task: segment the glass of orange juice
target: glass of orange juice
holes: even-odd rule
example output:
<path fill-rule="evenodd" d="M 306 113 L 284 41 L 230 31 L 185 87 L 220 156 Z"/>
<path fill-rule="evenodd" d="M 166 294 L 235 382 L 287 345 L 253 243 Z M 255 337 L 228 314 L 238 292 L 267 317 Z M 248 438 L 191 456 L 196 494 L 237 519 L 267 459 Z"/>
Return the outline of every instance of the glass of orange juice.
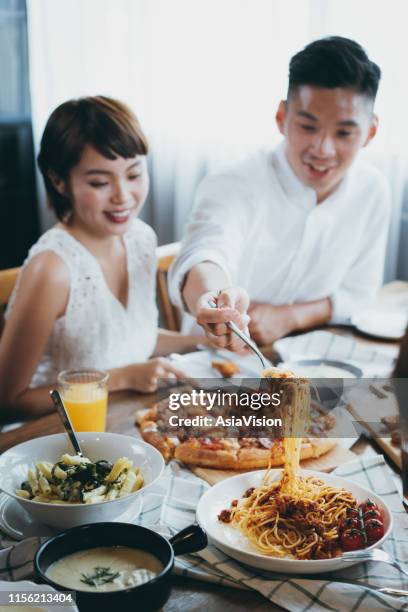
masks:
<path fill-rule="evenodd" d="M 103 371 L 89 369 L 83 370 L 62 371 L 58 376 L 59 389 L 66 409 L 72 423 L 73 428 L 78 432 L 82 432 L 91 431 L 96 432 L 105 431 L 106 425 L 107 403 L 108 393 L 107 382 L 110 375 Z"/>

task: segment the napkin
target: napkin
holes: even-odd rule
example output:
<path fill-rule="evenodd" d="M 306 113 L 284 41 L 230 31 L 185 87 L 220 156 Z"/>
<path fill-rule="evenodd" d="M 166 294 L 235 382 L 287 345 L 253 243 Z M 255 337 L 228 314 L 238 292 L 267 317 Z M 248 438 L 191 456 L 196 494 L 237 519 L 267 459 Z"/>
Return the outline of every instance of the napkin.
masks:
<path fill-rule="evenodd" d="M 210 544 L 204 551 L 176 558 L 175 573 L 197 579 L 244 589 L 254 589 L 272 602 L 291 612 L 319 612 L 335 610 L 341 612 L 370 612 L 374 610 L 408 610 L 408 598 L 397 598 L 379 593 L 370 587 L 388 587 L 408 589 L 408 580 L 396 569 L 384 563 L 363 563 L 335 572 L 306 577 L 298 575 L 286 575 L 251 569 L 233 560 Z M 145 494 L 142 512 L 136 522 L 169 537 L 195 520 L 196 503 L 209 485 L 173 460 L 166 468 L 164 476 Z M 353 461 L 337 468 L 334 473 L 352 480 L 384 497 L 394 516 L 394 531 L 383 547 L 407 569 L 408 567 L 408 517 L 403 508 L 400 495 L 392 473 L 381 455 Z M 40 538 L 29 538 L 17 544 L 3 535 L 0 542 L 0 580 L 20 580 L 32 574 L 32 559 L 40 542 Z"/>

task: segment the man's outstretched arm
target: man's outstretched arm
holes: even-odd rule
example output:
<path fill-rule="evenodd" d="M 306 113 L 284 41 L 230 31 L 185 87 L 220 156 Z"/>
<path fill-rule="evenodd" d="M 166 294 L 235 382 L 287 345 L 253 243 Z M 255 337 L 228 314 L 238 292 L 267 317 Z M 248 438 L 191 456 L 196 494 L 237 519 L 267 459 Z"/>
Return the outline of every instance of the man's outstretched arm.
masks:
<path fill-rule="evenodd" d="M 211 343 L 218 347 L 241 352 L 245 346 L 237 336 L 231 333 L 226 325 L 226 321 L 234 321 L 240 328 L 246 331 L 249 319 L 247 313 L 249 298 L 245 290 L 238 287 L 229 287 L 229 280 L 226 274 L 217 264 L 210 261 L 205 261 L 193 267 L 186 275 L 181 289 L 184 303 L 188 311 L 195 316 L 197 323 L 201 325 Z M 211 307 L 210 303 L 218 307 L 216 308 Z"/>

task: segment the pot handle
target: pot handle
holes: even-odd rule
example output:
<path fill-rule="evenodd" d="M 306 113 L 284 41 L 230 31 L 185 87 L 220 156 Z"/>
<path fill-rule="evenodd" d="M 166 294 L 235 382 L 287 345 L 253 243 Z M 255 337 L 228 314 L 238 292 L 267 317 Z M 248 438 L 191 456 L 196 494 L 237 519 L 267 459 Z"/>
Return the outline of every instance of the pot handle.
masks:
<path fill-rule="evenodd" d="M 207 546 L 208 542 L 207 536 L 204 530 L 196 523 L 194 523 L 185 528 L 170 539 L 170 542 L 173 548 L 175 555 L 177 555 L 195 552 L 203 549 Z"/>

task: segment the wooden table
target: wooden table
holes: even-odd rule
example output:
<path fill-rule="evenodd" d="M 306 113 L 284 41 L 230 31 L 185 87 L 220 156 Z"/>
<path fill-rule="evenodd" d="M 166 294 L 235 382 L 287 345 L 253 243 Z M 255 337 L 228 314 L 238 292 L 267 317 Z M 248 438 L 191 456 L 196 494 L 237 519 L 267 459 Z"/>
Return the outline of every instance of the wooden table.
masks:
<path fill-rule="evenodd" d="M 259 594 L 253 591 L 246 591 L 205 583 L 187 578 L 175 576 L 173 580 L 173 589 L 170 599 L 164 608 L 165 612 L 192 612 L 205 609 L 215 612 L 240 612 L 244 609 L 249 609 L 253 612 L 259 612 L 269 610 L 281 610 L 281 608 L 267 601 Z M 107 431 L 137 436 L 139 435 L 134 423 L 136 410 L 150 406 L 158 399 L 156 395 L 145 395 L 126 391 L 111 394 L 109 400 Z M 0 453 L 15 445 L 30 439 L 64 431 L 59 418 L 57 414 L 52 414 L 28 423 L 14 430 L 0 434 Z M 362 439 L 357 441 L 351 450 L 358 454 L 375 453 L 381 452 L 372 440 Z M 361 342 L 368 343 L 372 346 L 377 346 L 380 350 L 384 343 L 371 340 L 361 337 Z M 356 337 L 349 329 L 329 329 L 343 335 L 352 335 Z"/>

